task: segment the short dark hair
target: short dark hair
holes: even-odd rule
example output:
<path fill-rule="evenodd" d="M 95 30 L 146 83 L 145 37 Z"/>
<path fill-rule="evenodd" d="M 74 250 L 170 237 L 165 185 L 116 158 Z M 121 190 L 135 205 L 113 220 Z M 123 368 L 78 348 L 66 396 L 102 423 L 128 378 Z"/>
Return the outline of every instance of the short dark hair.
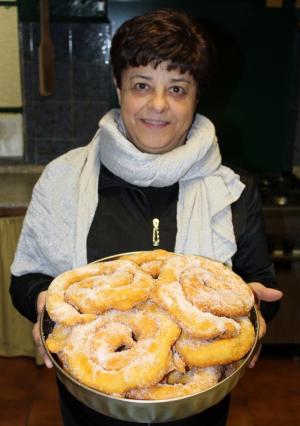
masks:
<path fill-rule="evenodd" d="M 204 29 L 188 15 L 184 12 L 176 9 L 156 9 L 139 16 L 133 17 L 122 24 L 113 36 L 110 54 L 113 72 L 117 85 L 120 89 L 122 80 L 122 72 L 130 67 L 146 66 L 151 64 L 156 68 L 160 63 L 165 61 L 169 63 L 168 70 L 179 69 L 181 73 L 189 72 L 194 78 L 200 89 L 206 84 L 210 76 L 212 60 L 214 55 L 214 47 Z"/>

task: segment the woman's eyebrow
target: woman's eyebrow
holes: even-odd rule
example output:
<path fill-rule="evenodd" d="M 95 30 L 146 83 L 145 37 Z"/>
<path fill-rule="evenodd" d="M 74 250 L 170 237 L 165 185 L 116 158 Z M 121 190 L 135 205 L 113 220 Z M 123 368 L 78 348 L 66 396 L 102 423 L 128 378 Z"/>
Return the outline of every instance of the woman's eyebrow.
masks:
<path fill-rule="evenodd" d="M 171 81 L 175 83 L 186 82 L 184 83 L 192 84 L 192 81 L 183 77 L 184 78 L 171 78 Z"/>
<path fill-rule="evenodd" d="M 176 78 L 172 78 L 171 77 L 170 82 L 175 83 L 179 83 L 184 82 L 190 84 L 192 84 L 191 80 L 187 79 L 183 77 L 180 77 Z M 131 76 L 130 75 L 130 80 L 132 80 L 135 78 L 141 78 L 146 80 L 149 81 L 153 80 L 153 77 L 140 74 L 135 74 Z"/>
<path fill-rule="evenodd" d="M 150 80 L 148 81 L 152 80 L 152 77 L 139 74 L 135 74 L 131 76 L 130 75 L 130 80 L 134 79 L 135 78 L 142 78 L 146 80 Z"/>

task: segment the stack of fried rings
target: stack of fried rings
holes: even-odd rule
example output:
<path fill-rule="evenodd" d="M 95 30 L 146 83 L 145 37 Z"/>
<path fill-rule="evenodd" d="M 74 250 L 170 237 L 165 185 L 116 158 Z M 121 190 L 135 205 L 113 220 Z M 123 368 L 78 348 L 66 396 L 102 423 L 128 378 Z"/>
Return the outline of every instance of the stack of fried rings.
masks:
<path fill-rule="evenodd" d="M 65 369 L 76 379 L 85 385 L 105 393 L 126 398 L 154 400 L 174 398 L 198 393 L 218 383 L 226 374 L 226 369 L 230 369 L 250 351 L 255 339 L 255 332 L 248 315 L 254 304 L 253 293 L 247 284 L 229 268 L 217 262 L 198 256 L 180 255 L 161 250 L 155 250 L 120 257 L 116 260 L 95 263 L 63 273 L 53 280 L 47 294 L 46 309 L 55 326 L 46 341 L 49 351 L 57 354 Z"/>

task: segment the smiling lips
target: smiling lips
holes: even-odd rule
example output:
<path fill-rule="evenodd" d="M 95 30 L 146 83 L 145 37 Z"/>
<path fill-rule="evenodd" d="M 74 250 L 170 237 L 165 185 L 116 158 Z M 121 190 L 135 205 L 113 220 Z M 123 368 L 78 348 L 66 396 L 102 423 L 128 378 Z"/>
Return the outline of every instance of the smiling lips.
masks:
<path fill-rule="evenodd" d="M 153 119 L 140 119 L 142 123 L 148 127 L 155 128 L 161 128 L 165 127 L 171 123 L 169 121 Z"/>

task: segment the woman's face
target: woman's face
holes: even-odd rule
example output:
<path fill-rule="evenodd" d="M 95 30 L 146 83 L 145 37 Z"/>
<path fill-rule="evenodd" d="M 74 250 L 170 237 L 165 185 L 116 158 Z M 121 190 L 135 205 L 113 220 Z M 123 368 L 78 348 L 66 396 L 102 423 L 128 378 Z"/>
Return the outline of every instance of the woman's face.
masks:
<path fill-rule="evenodd" d="M 176 70 L 167 71 L 167 63 L 163 62 L 155 69 L 151 66 L 130 67 L 123 72 L 121 88 L 117 88 L 121 110 L 121 114 L 127 133 L 127 137 L 140 151 L 154 154 L 167 152 L 180 145 L 184 144 L 189 130 L 192 124 L 197 102 L 197 86 L 195 80 L 188 72 L 183 74 Z"/>

